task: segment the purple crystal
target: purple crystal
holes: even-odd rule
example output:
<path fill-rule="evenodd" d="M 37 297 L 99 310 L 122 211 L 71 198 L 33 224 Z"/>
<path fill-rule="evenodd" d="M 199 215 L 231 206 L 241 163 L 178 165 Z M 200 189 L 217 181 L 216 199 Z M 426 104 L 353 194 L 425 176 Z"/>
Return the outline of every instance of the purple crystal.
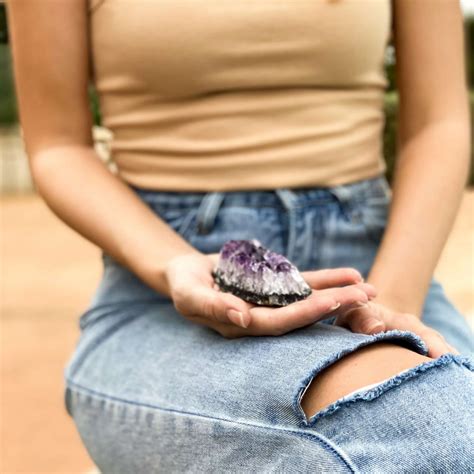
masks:
<path fill-rule="evenodd" d="M 311 294 L 311 290 L 296 267 L 285 257 L 266 248 L 258 240 L 230 240 L 222 246 L 218 263 L 213 273 L 214 280 L 222 291 L 230 292 L 249 302 L 259 305 L 272 306 L 284 306 L 307 297 Z"/>

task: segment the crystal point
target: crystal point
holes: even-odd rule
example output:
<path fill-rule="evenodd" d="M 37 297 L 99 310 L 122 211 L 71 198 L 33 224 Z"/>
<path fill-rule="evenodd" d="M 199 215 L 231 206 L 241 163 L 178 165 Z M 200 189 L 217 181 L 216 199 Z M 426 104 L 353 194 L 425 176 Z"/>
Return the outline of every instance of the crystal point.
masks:
<path fill-rule="evenodd" d="M 230 292 L 243 299 L 254 304 L 268 306 L 284 306 L 307 297 L 311 294 L 311 289 L 295 266 L 285 257 L 266 248 L 257 240 L 228 240 L 221 249 L 218 263 L 213 273 L 214 280 L 222 291 Z"/>

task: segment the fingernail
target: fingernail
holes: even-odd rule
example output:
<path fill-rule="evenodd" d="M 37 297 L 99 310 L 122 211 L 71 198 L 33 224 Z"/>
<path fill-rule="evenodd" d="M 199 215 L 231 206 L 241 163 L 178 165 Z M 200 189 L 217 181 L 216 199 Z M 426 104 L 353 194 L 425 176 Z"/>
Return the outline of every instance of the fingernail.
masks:
<path fill-rule="evenodd" d="M 356 301 L 356 306 L 359 307 L 363 307 L 367 306 L 367 302 L 359 301 L 357 303 Z"/>
<path fill-rule="evenodd" d="M 229 309 L 226 314 L 229 319 L 235 324 L 236 324 L 241 327 L 246 328 L 248 327 L 249 323 L 249 321 L 245 321 L 243 313 L 239 311 L 233 309 Z"/>
<path fill-rule="evenodd" d="M 450 347 L 451 352 L 457 355 L 460 355 L 460 352 L 451 345 L 448 345 L 449 349 Z"/>
<path fill-rule="evenodd" d="M 340 307 L 341 305 L 341 303 L 339 302 L 337 303 L 329 309 L 329 311 L 333 311 Z"/>

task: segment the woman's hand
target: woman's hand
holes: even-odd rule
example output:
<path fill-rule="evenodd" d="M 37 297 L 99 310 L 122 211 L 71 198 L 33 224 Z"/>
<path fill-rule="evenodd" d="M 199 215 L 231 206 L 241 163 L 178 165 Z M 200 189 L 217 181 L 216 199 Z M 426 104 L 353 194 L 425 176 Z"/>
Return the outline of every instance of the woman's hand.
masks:
<path fill-rule="evenodd" d="M 362 277 L 355 269 L 347 268 L 302 272 L 304 278 L 313 290 L 311 295 L 307 298 L 284 307 L 272 308 L 250 304 L 230 293 L 221 292 L 215 284 L 211 273 L 218 259 L 218 254 L 208 255 L 193 253 L 173 258 L 167 266 L 165 273 L 171 297 L 178 312 L 186 318 L 196 323 L 210 327 L 225 337 L 232 338 L 244 336 L 280 335 L 334 315 L 341 315 L 350 310 L 364 305 L 375 296 L 374 286 L 362 282 Z"/>
<path fill-rule="evenodd" d="M 412 314 L 395 311 L 386 306 L 381 303 L 374 301 L 369 301 L 366 306 L 347 312 L 343 315 L 339 315 L 336 319 L 335 324 L 349 329 L 356 333 L 374 334 L 384 331 L 395 330 L 410 331 L 421 337 L 428 347 L 428 356 L 434 358 L 438 357 L 445 353 L 450 353 L 460 354 L 457 350 L 449 344 L 439 332 L 423 324 L 417 316 Z"/>

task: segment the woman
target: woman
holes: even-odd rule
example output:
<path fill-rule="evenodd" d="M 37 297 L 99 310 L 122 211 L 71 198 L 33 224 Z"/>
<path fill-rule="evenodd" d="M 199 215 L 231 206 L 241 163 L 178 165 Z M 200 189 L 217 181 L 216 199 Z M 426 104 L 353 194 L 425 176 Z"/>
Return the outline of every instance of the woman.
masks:
<path fill-rule="evenodd" d="M 322 472 L 466 472 L 472 468 L 468 428 L 472 422 L 472 364 L 457 352 L 469 352 L 471 335 L 463 319 L 431 277 L 456 212 L 466 178 L 470 145 L 461 15 L 457 2 L 436 1 L 429 10 L 424 0 L 266 2 L 134 2 L 70 0 L 44 3 L 16 0 L 9 7 L 20 112 L 31 169 L 39 193 L 62 220 L 101 248 L 105 274 L 81 320 L 82 335 L 67 369 L 66 404 L 92 457 L 102 472 L 317 471 Z M 254 307 L 214 288 L 211 273 L 220 245 L 231 239 L 256 238 L 273 250 L 286 254 L 303 272 L 313 291 L 309 299 L 281 308 Z M 393 197 L 384 179 L 380 140 L 383 121 L 383 53 L 392 30 L 397 53 L 397 79 L 401 99 L 399 153 Z M 98 90 L 104 124 L 113 132 L 112 153 L 120 174 L 113 176 L 99 161 L 93 151 L 87 89 L 90 72 Z"/>

